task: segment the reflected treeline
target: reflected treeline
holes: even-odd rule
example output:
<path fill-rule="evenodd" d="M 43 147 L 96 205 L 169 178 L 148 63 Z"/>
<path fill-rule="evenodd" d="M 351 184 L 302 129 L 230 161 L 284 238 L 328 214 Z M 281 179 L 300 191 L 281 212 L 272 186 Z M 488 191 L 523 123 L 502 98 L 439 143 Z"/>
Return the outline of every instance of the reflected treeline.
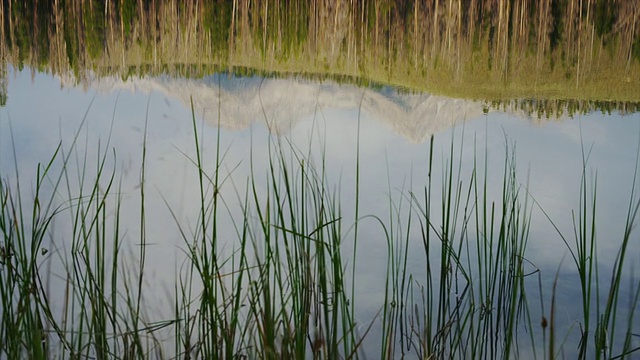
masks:
<path fill-rule="evenodd" d="M 483 111 L 496 110 L 519 114 L 527 117 L 539 119 L 561 119 L 567 117 L 573 117 L 577 115 L 582 115 L 597 111 L 610 115 L 615 112 L 623 116 L 640 111 L 640 102 L 609 101 L 595 100 L 555 99 L 519 99 L 505 101 L 495 100 L 486 102 Z"/>
<path fill-rule="evenodd" d="M 207 75 L 216 69 L 253 69 L 259 73 L 307 74 L 364 84 L 374 82 L 457 97 L 482 99 L 527 98 L 566 98 L 611 101 L 625 108 L 625 101 L 640 101 L 640 0 L 379 0 L 231 0 L 74 0 L 30 1 L 0 0 L 2 76 L 2 102 L 6 103 L 7 65 L 55 73 L 66 81 L 88 85 L 95 77 L 110 76 L 128 77 L 165 74 L 194 77 Z"/>

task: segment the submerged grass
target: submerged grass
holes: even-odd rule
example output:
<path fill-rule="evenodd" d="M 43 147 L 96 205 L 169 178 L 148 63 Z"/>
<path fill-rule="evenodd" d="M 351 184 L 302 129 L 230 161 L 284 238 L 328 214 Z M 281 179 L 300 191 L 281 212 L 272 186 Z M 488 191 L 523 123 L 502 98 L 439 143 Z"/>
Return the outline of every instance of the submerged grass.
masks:
<path fill-rule="evenodd" d="M 570 335 L 557 332 L 554 300 L 559 288 L 543 297 L 540 271 L 526 257 L 534 201 L 516 176 L 515 145 L 506 143 L 500 199 L 491 199 L 488 187 L 488 155 L 475 159 L 471 171 L 462 168 L 461 152 L 453 138 L 441 174 L 433 173 L 435 166 L 433 137 L 421 193 L 402 188 L 397 198 L 388 193 L 388 219 L 361 213 L 358 164 L 355 188 L 346 195 L 329 183 L 323 156 L 317 163 L 282 137 L 269 138 L 269 164 L 261 174 L 251 160 L 251 174 L 245 184 L 236 184 L 223 174 L 226 157 L 218 131 L 214 164 L 203 158 L 202 142 L 193 110 L 195 157 L 188 157 L 197 171 L 198 217 L 191 223 L 183 223 L 171 208 L 187 259 L 176 272 L 172 317 L 157 320 L 145 313 L 145 278 L 147 238 L 147 205 L 145 199 L 146 130 L 143 145 L 139 192 L 139 229 L 132 264 L 127 264 L 124 243 L 126 230 L 121 228 L 122 202 L 119 177 L 109 145 L 100 146 L 94 173 L 86 154 L 75 149 L 81 129 L 68 149 L 61 143 L 48 163 L 38 166 L 32 186 L 25 190 L 14 154 L 15 174 L 0 174 L 0 229 L 3 234 L 0 256 L 0 298 L 3 306 L 0 321 L 0 357 L 43 359 L 54 358 L 179 358 L 183 359 L 254 358 L 393 358 L 411 355 L 424 359 L 459 358 L 554 358 L 575 352 L 579 358 L 617 358 L 637 355 L 638 329 L 634 319 L 640 296 L 640 283 L 632 276 L 625 275 L 625 259 L 634 240 L 632 233 L 640 206 L 634 180 L 624 235 L 610 278 L 603 278 L 598 266 L 596 228 L 596 190 L 587 187 L 587 154 L 580 189 L 581 206 L 575 217 L 575 243 L 557 231 L 570 251 L 582 291 L 582 317 L 578 322 L 580 333 L 578 344 L 556 341 Z M 358 238 L 358 223 L 374 220 L 387 247 L 384 299 L 375 317 L 360 323 L 355 289 L 357 246 L 366 246 Z M 408 264 L 415 241 L 422 242 L 424 271 L 413 271 Z M 344 213 L 341 202 L 350 192 L 355 194 L 355 213 Z M 230 216 L 235 238 L 229 240 L 221 218 Z M 222 187 L 232 187 L 234 196 L 222 196 Z M 541 290 L 539 300 L 528 295 L 536 286 Z M 58 232 L 69 238 L 61 243 L 52 241 Z M 231 216 L 237 203 L 242 216 Z M 622 283 L 628 278 L 630 288 L 622 290 Z M 378 350 L 365 344 L 380 344 Z M 541 310 L 532 304 L 540 300 Z"/>

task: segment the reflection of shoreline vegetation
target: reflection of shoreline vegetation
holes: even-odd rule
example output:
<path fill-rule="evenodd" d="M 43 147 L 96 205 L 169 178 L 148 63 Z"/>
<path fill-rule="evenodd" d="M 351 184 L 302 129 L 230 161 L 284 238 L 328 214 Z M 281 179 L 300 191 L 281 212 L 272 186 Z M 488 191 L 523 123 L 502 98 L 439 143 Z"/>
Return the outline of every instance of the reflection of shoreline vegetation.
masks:
<path fill-rule="evenodd" d="M 523 98 L 576 99 L 620 102 L 640 100 L 640 6 L 634 1 L 612 3 L 600 0 L 559 0 L 480 1 L 474 0 L 380 1 L 302 0 L 284 2 L 272 0 L 192 1 L 82 1 L 78 0 L 27 2 L 2 0 L 0 9 L 3 25 L 0 30 L 4 45 L 0 50 L 4 67 L 7 61 L 20 69 L 24 65 L 66 77 L 72 72 L 75 81 L 84 82 L 94 76 L 158 75 L 164 73 L 197 77 L 209 74 L 213 66 L 254 68 L 258 71 L 333 75 L 361 83 L 376 82 L 444 95 L 487 100 Z"/>
<path fill-rule="evenodd" d="M 485 109 L 491 109 L 508 111 L 514 113 L 520 113 L 526 116 L 539 119 L 544 119 L 561 118 L 566 116 L 571 117 L 580 114 L 586 114 L 597 111 L 610 115 L 614 112 L 624 115 L 640 111 L 640 102 L 627 102 L 605 101 L 561 99 L 522 99 L 520 100 L 496 101 L 487 102 Z"/>
<path fill-rule="evenodd" d="M 628 355 L 640 350 L 634 336 L 638 331 L 635 312 L 640 300 L 640 286 L 629 273 L 629 255 L 640 202 L 632 189 L 623 239 L 610 276 L 598 266 L 594 194 L 589 194 L 585 167 L 579 189 L 580 207 L 575 214 L 575 243 L 559 234 L 570 251 L 580 280 L 582 313 L 570 334 L 562 333 L 554 295 L 566 295 L 562 288 L 535 299 L 528 291 L 542 281 L 540 274 L 550 269 L 538 269 L 526 259 L 531 221 L 531 200 L 517 180 L 515 159 L 507 148 L 501 191 L 495 201 L 488 194 L 487 165 L 478 160 L 473 169 L 465 169 L 453 143 L 441 164 L 434 157 L 433 137 L 421 181 L 423 190 L 388 199 L 388 218 L 342 212 L 344 201 L 358 203 L 358 191 L 341 191 L 328 183 L 322 158 L 317 169 L 303 151 L 289 148 L 290 143 L 271 138 L 268 163 L 263 174 L 253 168 L 247 184 L 233 184 L 218 171 L 228 166 L 218 135 L 215 162 L 204 165 L 198 135 L 194 133 L 195 156 L 191 160 L 197 173 L 198 214 L 186 224 L 177 222 L 186 258 L 176 273 L 172 313 L 166 318 L 149 318 L 144 309 L 144 294 L 159 295 L 146 282 L 147 222 L 158 221 L 145 214 L 145 163 L 146 143 L 143 139 L 139 200 L 140 236 L 126 237 L 133 229 L 123 229 L 124 201 L 108 145 L 102 148 L 94 170 L 75 148 L 84 129 L 79 129 L 70 148 L 60 144 L 48 165 L 38 166 L 33 190 L 12 186 L 9 176 L 0 173 L 0 227 L 4 237 L 0 250 L 0 354 L 10 358 L 175 358 L 161 350 L 171 338 L 176 358 L 297 358 L 358 358 L 364 350 L 382 358 L 417 355 L 420 359 L 539 357 L 553 359 L 574 351 L 583 359 Z M 387 242 L 384 298 L 374 319 L 355 320 L 362 300 L 348 288 L 360 275 L 351 272 L 352 246 L 368 246 L 351 228 L 359 224 L 373 228 L 366 240 Z M 236 202 L 242 211 L 233 223 L 235 239 L 222 236 L 222 219 Z M 122 259 L 128 244 L 139 258 L 131 265 Z M 375 332 L 379 337 L 372 340 L 379 348 L 363 349 L 363 340 Z M 421 257 L 425 268 L 411 269 L 407 262 Z M 49 265 L 59 259 L 64 269 Z M 53 304 L 61 298 L 60 313 Z M 431 171 L 440 164 L 442 175 Z M 627 279 L 630 288 L 620 290 Z M 435 185 L 441 177 L 442 187 Z"/>

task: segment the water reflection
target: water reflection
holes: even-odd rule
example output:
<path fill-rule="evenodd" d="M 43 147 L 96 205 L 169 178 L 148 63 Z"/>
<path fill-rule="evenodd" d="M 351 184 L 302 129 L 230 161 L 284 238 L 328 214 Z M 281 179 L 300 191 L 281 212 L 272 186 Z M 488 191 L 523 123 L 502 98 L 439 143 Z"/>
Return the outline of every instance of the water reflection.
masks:
<path fill-rule="evenodd" d="M 503 1 L 453 0 L 409 1 L 331 1 L 323 0 L 282 2 L 270 0 L 201 1 L 112 1 L 18 2 L 5 0 L 0 5 L 1 30 L 2 98 L 6 100 L 6 64 L 59 74 L 73 82 L 85 83 L 96 77 L 116 75 L 122 77 L 170 74 L 175 77 L 200 77 L 210 75 L 215 68 L 230 68 L 262 75 L 295 73 L 363 84 L 378 83 L 399 85 L 405 88 L 456 97 L 496 100 L 520 98 L 585 99 L 607 101 L 638 101 L 640 72 L 639 9 L 635 1 L 610 3 L 599 1 Z"/>
<path fill-rule="evenodd" d="M 640 135 L 640 118 L 636 113 L 624 116 L 594 113 L 556 122 L 538 123 L 516 112 L 483 111 L 487 104 L 425 95 L 408 95 L 385 89 L 378 91 L 351 86 L 295 80 L 244 79 L 218 75 L 199 81 L 162 78 L 135 79 L 127 82 L 103 79 L 92 92 L 74 88 L 59 92 L 59 80 L 49 75 L 30 76 L 28 71 L 14 72 L 9 89 L 14 95 L 2 113 L 0 144 L 0 170 L 13 182 L 12 140 L 16 147 L 21 183 L 30 184 L 37 163 L 49 158 L 60 140 L 69 145 L 80 126 L 85 110 L 89 109 L 78 146 L 79 162 L 86 156 L 89 175 L 98 166 L 90 161 L 107 148 L 115 149 L 114 165 L 120 177 L 119 193 L 123 196 L 122 225 L 128 265 L 134 269 L 138 251 L 141 149 L 146 126 L 147 232 L 148 238 L 144 301 L 148 303 L 147 321 L 170 316 L 173 296 L 172 282 L 184 266 L 188 245 L 182 240 L 175 221 L 192 225 L 198 216 L 198 191 L 189 97 L 193 96 L 206 169 L 213 169 L 218 133 L 225 162 L 220 175 L 227 180 L 218 190 L 229 208 L 221 229 L 222 248 L 233 251 L 236 236 L 230 218 L 242 215 L 242 209 L 235 206 L 248 178 L 254 177 L 258 188 L 268 186 L 259 179 L 268 172 L 270 139 L 276 127 L 275 137 L 288 141 L 309 155 L 309 160 L 325 167 L 327 182 L 340 189 L 342 213 L 349 218 L 356 210 L 352 200 L 358 160 L 361 180 L 359 205 L 363 214 L 388 218 L 389 202 L 400 205 L 410 193 L 420 193 L 426 180 L 429 146 L 424 137 L 435 135 L 433 159 L 445 168 L 452 142 L 463 182 L 470 178 L 474 163 L 487 156 L 487 191 L 490 201 L 499 201 L 505 145 L 515 142 L 519 181 L 537 202 L 533 211 L 527 260 L 543 271 L 543 297 L 548 300 L 555 271 L 561 266 L 557 310 L 565 320 L 557 328 L 578 336 L 571 323 L 580 319 L 571 300 L 578 296 L 568 251 L 549 221 L 538 208 L 538 204 L 568 238 L 573 233 L 572 210 L 579 207 L 579 188 L 583 147 L 588 155 L 588 173 L 598 175 L 598 258 L 603 274 L 608 274 L 622 236 Z M 368 324 L 384 301 L 384 282 L 387 245 L 374 220 L 364 219 L 357 252 L 356 299 L 360 324 Z M 410 229 L 408 272 L 419 274 L 424 270 L 424 253 L 419 226 Z M 47 247 L 56 258 L 65 252 L 65 226 L 61 222 Z M 365 352 L 376 354 L 381 333 L 375 327 L 365 343 Z M 442 167 L 434 167 L 434 189 L 443 187 Z M 640 259 L 639 247 L 633 247 L 629 255 L 635 265 Z M 62 275 L 64 271 L 53 266 L 53 274 Z M 629 272 L 629 280 L 637 279 L 636 272 Z M 531 294 L 537 293 L 537 284 L 532 285 Z M 431 118 L 435 124 L 418 121 Z M 476 175 L 484 177 L 483 166 Z M 434 208 L 434 220 L 441 216 Z"/>
<path fill-rule="evenodd" d="M 480 102 L 423 94 L 414 94 L 402 93 L 390 88 L 384 88 L 379 91 L 348 85 L 341 86 L 331 81 L 320 83 L 292 78 L 286 79 L 239 78 L 222 75 L 209 77 L 201 80 L 175 79 L 165 77 L 157 78 L 135 78 L 124 81 L 113 78 L 99 80 L 94 88 L 107 92 L 125 89 L 133 89 L 149 93 L 160 92 L 166 96 L 180 101 L 185 106 L 189 106 L 192 99 L 196 108 L 201 109 L 205 119 L 212 126 L 221 126 L 226 129 L 241 130 L 257 122 L 263 123 L 267 119 L 266 126 L 273 132 L 279 134 L 286 133 L 302 119 L 327 108 L 348 110 L 359 109 L 363 113 L 387 125 L 392 130 L 414 142 L 424 142 L 430 135 L 483 114 L 484 105 Z"/>
<path fill-rule="evenodd" d="M 404 303 L 385 301 L 387 266 L 402 262 L 392 256 L 386 230 L 408 256 L 405 274 L 412 274 L 411 282 L 400 290 L 417 298 L 431 273 L 425 264 L 439 265 L 440 260 L 426 254 L 423 236 L 444 230 L 419 222 L 420 200 L 429 178 L 435 196 L 430 221 L 439 225 L 445 217 L 446 190 L 450 180 L 458 195 L 471 192 L 470 179 L 485 179 L 486 204 L 500 204 L 506 151 L 516 157 L 515 182 L 531 213 L 525 269 L 535 275 L 525 278 L 532 324 L 548 314 L 557 271 L 556 330 L 568 338 L 561 351 L 575 358 L 583 320 L 575 299 L 580 297 L 576 271 L 562 235 L 572 243 L 581 203 L 581 173 L 586 162 L 587 192 L 597 190 L 597 261 L 600 273 L 593 283 L 608 289 L 609 278 L 624 232 L 635 174 L 640 138 L 640 8 L 635 1 L 488 1 L 466 0 L 395 1 L 276 1 L 272 0 L 194 1 L 89 1 L 21 2 L 2 0 L 0 4 L 0 178 L 27 198 L 33 195 L 37 165 L 47 161 L 60 145 L 69 163 L 53 163 L 51 172 L 67 170 L 62 191 L 50 177 L 42 188 L 64 212 L 84 203 L 85 196 L 69 196 L 99 175 L 100 159 L 117 174 L 113 182 L 102 178 L 94 194 L 103 194 L 109 183 L 122 206 L 103 208 L 104 219 L 121 221 L 104 233 L 119 232 L 122 270 L 116 275 L 128 281 L 141 274 L 140 255 L 145 253 L 144 280 L 126 291 L 141 296 L 146 308 L 139 317 L 146 323 L 179 317 L 172 311 L 180 301 L 175 279 L 187 280 L 200 223 L 207 223 L 200 209 L 203 193 L 223 199 L 214 257 L 237 259 L 241 219 L 258 229 L 266 223 L 256 210 L 241 207 L 243 197 L 255 190 L 255 198 L 265 202 L 282 178 L 269 178 L 274 158 L 282 157 L 301 169 L 320 169 L 323 186 L 339 201 L 340 246 L 346 269 L 354 268 L 354 294 L 349 294 L 359 335 L 369 331 L 359 352 L 376 357 L 384 340 L 403 341 L 407 338 L 387 338 L 380 326 L 380 308 L 404 311 L 406 325 L 420 317 Z M 77 260 L 83 253 L 71 245 L 73 216 L 58 219 L 42 253 L 52 290 L 69 285 L 69 250 Z M 639 246 L 634 232 L 622 278 L 621 298 L 631 298 L 638 284 Z M 471 217 L 458 226 L 460 239 L 483 240 L 487 232 L 475 228 Z M 222 183 L 200 190 L 198 160 L 207 174 L 219 176 Z M 191 300 L 200 297 L 210 278 L 189 282 Z M 65 294 L 50 290 L 52 309 L 64 314 Z M 169 336 L 156 344 L 170 358 L 175 340 Z M 479 213 L 480 205 L 472 201 L 459 208 L 465 215 Z M 491 307 L 482 302 L 470 315 L 491 316 Z M 520 345 L 505 356 L 531 354 L 537 349 Z M 521 329 L 539 344 L 543 329 Z M 221 272 L 233 278 L 237 263 L 231 263 Z M 258 247 L 247 250 L 247 256 L 266 256 Z M 626 320 L 629 309 L 620 307 L 619 317 Z M 124 294 L 105 287 L 97 293 Z M 389 353 L 405 355 L 398 344 Z M 184 307 L 202 315 L 190 301 Z M 247 279 L 238 288 L 254 289 Z M 614 324 L 622 335 L 625 320 Z M 276 157 L 273 146 L 286 145 Z M 356 216 L 360 225 L 355 246 Z M 85 283 L 80 274 L 72 283 Z M 618 349 L 623 339 L 612 339 Z M 431 250 L 444 248 L 437 241 Z M 639 345 L 635 336 L 630 347 Z"/>

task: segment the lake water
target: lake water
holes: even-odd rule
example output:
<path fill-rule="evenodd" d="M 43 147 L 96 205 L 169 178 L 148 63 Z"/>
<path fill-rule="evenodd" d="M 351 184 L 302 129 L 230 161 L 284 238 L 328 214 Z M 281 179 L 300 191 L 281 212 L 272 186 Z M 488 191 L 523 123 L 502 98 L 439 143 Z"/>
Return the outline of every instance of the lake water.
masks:
<path fill-rule="evenodd" d="M 511 7 L 481 1 L 403 2 L 293 2 L 288 6 L 266 1 L 192 2 L 73 2 L 39 7 L 3 1 L 2 106 L 0 110 L 0 171 L 5 190 L 21 195 L 26 215 L 31 212 L 39 165 L 46 165 L 60 147 L 39 194 L 59 211 L 43 239 L 36 259 L 50 305 L 65 332 L 73 333 L 69 304 L 70 293 L 82 300 L 83 282 L 96 283 L 85 264 L 100 268 L 97 259 L 82 256 L 102 251 L 107 273 L 118 258 L 118 286 L 95 287 L 106 300 L 114 293 L 126 309 L 128 295 L 142 300 L 139 329 L 175 320 L 178 305 L 195 318 L 206 311 L 198 304 L 207 280 L 194 275 L 193 258 L 204 239 L 216 244 L 201 249 L 222 262 L 217 275 L 230 290 L 238 280 L 245 308 L 252 309 L 251 289 L 270 255 L 263 252 L 261 225 L 271 228 L 283 250 L 288 234 L 310 239 L 335 230 L 344 284 L 329 280 L 335 299 L 344 295 L 342 308 L 317 300 L 316 323 L 322 307 L 351 310 L 357 339 L 364 339 L 354 355 L 364 358 L 415 356 L 458 357 L 549 357 L 549 330 L 539 322 L 555 320 L 555 356 L 579 357 L 580 330 L 585 326 L 579 274 L 573 259 L 583 209 L 587 238 L 595 233 L 594 276 L 586 356 L 595 354 L 594 328 L 605 306 L 623 239 L 629 240 L 624 256 L 616 316 L 609 327 L 604 357 L 613 357 L 640 347 L 637 295 L 640 287 L 640 239 L 633 224 L 626 235 L 627 224 L 637 205 L 637 163 L 640 158 L 640 27 L 638 6 L 602 7 L 599 2 L 512 2 Z M 501 212 L 506 168 L 511 160 L 519 213 L 512 221 L 528 221 L 516 227 L 526 239 L 522 289 L 512 307 L 493 291 L 485 304 L 451 306 L 496 273 L 507 282 L 496 281 L 496 291 L 511 291 L 507 267 L 500 268 L 498 245 L 486 245 L 500 229 L 500 216 L 481 227 L 485 195 L 487 214 Z M 484 343 L 470 337 L 485 335 L 480 328 L 466 332 L 462 340 L 446 333 L 421 296 L 440 287 L 444 233 L 459 253 L 444 288 L 451 323 L 465 323 L 454 314 L 473 305 L 467 316 L 495 316 L 494 328 L 506 333 L 511 310 L 527 305 L 527 315 L 517 315 L 518 345 L 502 354 L 504 334 Z M 172 325 L 145 336 L 150 357 L 171 357 L 182 348 Z M 295 288 L 292 272 L 301 269 L 278 258 L 283 267 L 264 282 Z M 305 184 L 305 173 L 313 186 L 292 197 L 303 202 L 299 207 L 287 203 L 283 185 Z M 79 226 L 76 212 L 86 200 L 88 213 L 99 213 L 98 222 Z M 125 337 L 113 332 L 109 340 L 114 349 L 127 349 Z M 237 354 L 262 354 L 237 339 Z M 3 250 L 15 247 L 5 219 Z M 482 250 L 496 253 L 491 264 L 478 265 Z M 36 13 L 46 18 L 32 30 L 26 25 Z M 242 310 L 243 321 L 261 323 L 250 310 Z M 428 220 L 421 212 L 426 211 L 425 188 L 432 198 Z M 215 217 L 215 235 L 201 235 L 203 221 L 210 230 Z M 436 323 L 429 337 L 418 321 Z M 253 246 L 242 247 L 243 231 L 249 231 Z M 279 161 L 286 162 L 291 180 L 278 170 Z M 240 270 L 253 274 L 247 279 L 233 280 Z M 315 349 L 313 326 L 306 346 Z M 244 263 L 239 252 L 260 260 Z M 307 252 L 311 264 L 327 265 Z M 9 349 L 0 347 L 1 357 L 11 356 Z M 586 180 L 586 206 L 580 194 Z M 87 356 L 101 353 L 88 345 Z M 317 208 L 319 193 L 328 200 Z M 200 187 L 201 174 L 211 177 Z M 2 284 L 9 284 L 8 266 Z M 478 20 L 475 28 L 463 19 Z M 432 14 L 443 15 L 440 25 Z"/>

